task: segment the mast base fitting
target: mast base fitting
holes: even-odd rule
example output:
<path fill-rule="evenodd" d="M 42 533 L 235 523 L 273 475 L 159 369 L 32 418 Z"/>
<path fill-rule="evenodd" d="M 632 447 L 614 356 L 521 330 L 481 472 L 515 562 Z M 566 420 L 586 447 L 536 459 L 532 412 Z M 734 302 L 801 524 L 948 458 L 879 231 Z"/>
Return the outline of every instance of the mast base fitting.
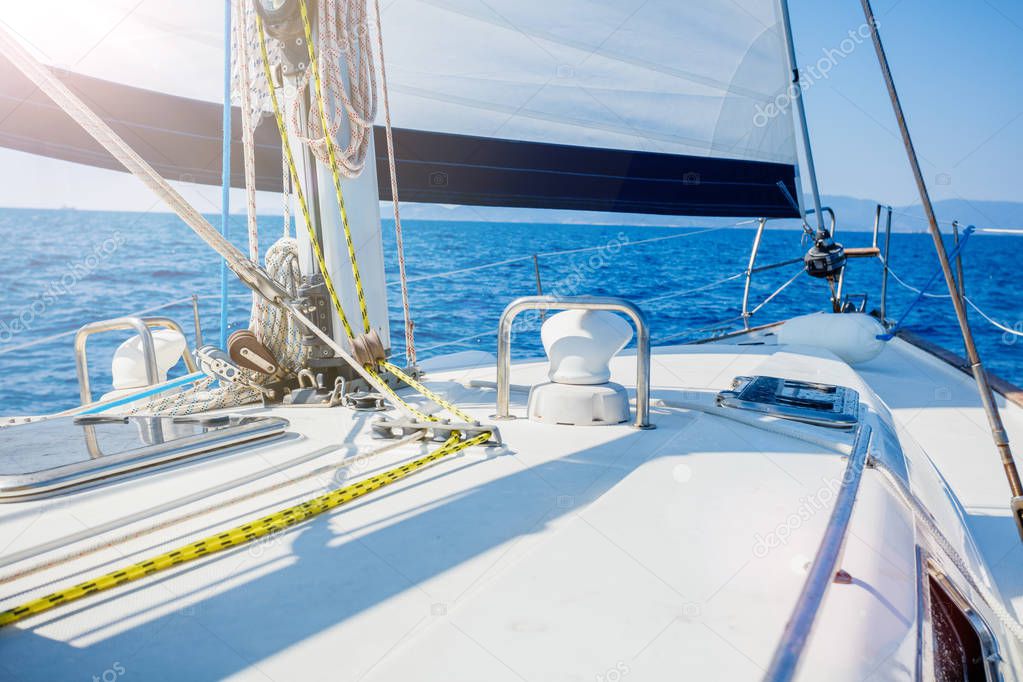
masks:
<path fill-rule="evenodd" d="M 356 360 L 363 366 L 375 366 L 380 362 L 386 360 L 387 354 L 380 337 L 375 329 L 372 329 L 367 333 L 356 336 L 351 340 L 352 354 Z"/>
<path fill-rule="evenodd" d="M 356 411 L 365 412 L 373 412 L 384 411 L 388 409 L 384 396 L 378 393 L 369 391 L 357 391 L 345 395 L 342 400 L 342 405 Z"/>
<path fill-rule="evenodd" d="M 491 438 L 482 445 L 489 447 L 498 446 L 503 444 L 499 430 L 496 426 L 475 422 L 471 423 L 455 422 L 449 420 L 435 421 L 422 421 L 409 418 L 400 418 L 396 419 L 380 418 L 372 423 L 373 433 L 378 437 L 388 439 L 396 439 L 406 437 L 421 431 L 426 431 L 428 440 L 440 442 L 448 440 L 453 432 L 457 430 L 464 438 L 472 438 L 484 433 L 489 433 Z"/>
<path fill-rule="evenodd" d="M 805 269 L 808 275 L 818 278 L 830 278 L 837 277 L 845 266 L 847 258 L 843 246 L 833 240 L 828 230 L 821 230 L 815 238 L 815 243 L 804 256 Z"/>

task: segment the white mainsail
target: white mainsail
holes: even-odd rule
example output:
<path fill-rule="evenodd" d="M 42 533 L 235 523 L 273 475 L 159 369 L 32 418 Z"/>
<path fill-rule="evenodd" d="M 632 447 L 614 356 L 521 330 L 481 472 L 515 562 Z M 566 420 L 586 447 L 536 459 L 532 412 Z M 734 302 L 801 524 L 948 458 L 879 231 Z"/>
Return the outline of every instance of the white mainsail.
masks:
<path fill-rule="evenodd" d="M 383 19 L 395 124 L 418 129 L 587 146 L 788 163 L 796 163 L 792 123 L 785 116 L 761 126 L 753 125 L 756 112 L 785 92 L 788 82 L 784 40 L 774 0 L 702 0 L 682 3 L 672 0 L 619 2 L 561 1 L 400 0 L 389 5 Z"/>
<path fill-rule="evenodd" d="M 797 196 L 797 143 L 790 108 L 775 106 L 792 87 L 778 0 L 629 1 L 397 0 L 384 6 L 382 21 L 393 125 L 428 136 L 398 136 L 399 174 L 405 200 L 702 215 L 792 216 L 795 209 L 776 185 L 781 181 Z M 212 141 L 220 129 L 214 107 L 222 97 L 224 4 L 202 0 L 167 3 L 145 0 L 140 5 L 124 2 L 61 2 L 44 6 L 25 3 L 5 11 L 4 19 L 44 61 L 68 72 L 209 103 L 205 119 L 193 111 L 183 119 L 208 121 L 194 129 L 174 118 L 174 102 L 153 107 L 163 112 L 157 122 L 140 115 L 132 135 L 148 142 L 153 127 L 162 134 L 176 130 Z M 35 117 L 23 114 L 0 125 L 0 144 L 35 152 L 24 140 L 44 134 L 30 129 Z M 272 178 L 260 181 L 260 189 L 279 188 L 278 161 L 256 164 Z M 164 161 L 185 149 L 179 144 L 152 140 Z M 273 125 L 263 124 L 264 148 L 275 148 Z M 439 187 L 429 179 L 437 170 L 452 182 Z M 193 169 L 187 174 L 204 183 L 214 178 Z M 62 141 L 65 151 L 77 145 L 70 139 Z M 14 102 L 20 93 L 1 93 Z M 124 123 L 124 111 L 110 115 Z M 44 131 L 53 141 L 53 124 Z"/>

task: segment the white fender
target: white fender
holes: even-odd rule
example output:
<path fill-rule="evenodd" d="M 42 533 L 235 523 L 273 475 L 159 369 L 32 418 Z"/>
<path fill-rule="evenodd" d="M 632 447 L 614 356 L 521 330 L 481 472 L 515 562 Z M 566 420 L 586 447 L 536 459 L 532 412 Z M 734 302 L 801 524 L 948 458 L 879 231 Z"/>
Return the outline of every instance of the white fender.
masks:
<path fill-rule="evenodd" d="M 144 387 L 148 385 L 140 336 L 136 334 L 125 341 L 114 352 L 112 367 L 113 387 L 118 390 Z M 175 365 L 182 356 L 187 346 L 184 336 L 176 330 L 166 329 L 159 329 L 152 332 L 156 355 L 159 382 L 165 381 L 169 370 Z"/>
<path fill-rule="evenodd" d="M 828 350 L 850 365 L 872 360 L 880 354 L 884 347 L 885 341 L 876 338 L 886 332 L 878 320 L 868 315 L 860 313 L 828 314 L 817 313 L 793 318 L 781 325 L 777 332 L 778 344 L 810 346 Z"/>

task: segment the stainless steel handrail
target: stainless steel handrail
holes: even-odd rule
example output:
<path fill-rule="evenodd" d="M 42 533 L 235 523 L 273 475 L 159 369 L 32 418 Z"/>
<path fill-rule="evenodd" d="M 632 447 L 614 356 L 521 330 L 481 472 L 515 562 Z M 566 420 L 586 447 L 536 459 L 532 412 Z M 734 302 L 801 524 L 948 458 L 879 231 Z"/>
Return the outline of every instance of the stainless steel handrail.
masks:
<path fill-rule="evenodd" d="M 128 329 L 134 330 L 140 336 L 146 369 L 147 385 L 155 385 L 160 380 L 156 357 L 155 346 L 150 328 L 159 327 L 171 329 L 185 335 L 182 327 L 172 319 L 164 317 L 141 318 L 137 317 L 123 317 L 94 322 L 83 326 L 76 332 L 74 346 L 76 369 L 80 390 L 81 405 L 92 403 L 92 398 L 86 349 L 87 340 L 92 335 L 104 332 Z M 183 357 L 189 373 L 199 371 L 190 353 L 186 342 L 186 348 Z"/>
<path fill-rule="evenodd" d="M 889 264 L 890 247 L 892 220 L 892 215 L 893 211 L 891 206 L 885 206 L 887 212 L 885 234 L 884 249 L 882 261 L 883 266 L 880 296 L 880 315 L 882 324 L 887 325 L 887 295 L 888 281 L 890 269 Z M 875 224 L 874 237 L 874 245 L 877 246 L 877 237 L 882 206 L 878 204 L 877 220 Z"/>
<path fill-rule="evenodd" d="M 829 232 L 834 239 L 837 228 L 837 224 L 836 215 L 833 209 L 828 206 L 821 207 L 821 212 L 829 214 L 830 220 L 830 225 Z M 806 209 L 805 213 L 810 214 L 815 213 L 814 209 Z"/>
<path fill-rule="evenodd" d="M 758 224 L 750 254 L 748 265 L 745 271 L 745 278 L 741 312 L 745 330 L 750 328 L 749 319 L 751 314 L 748 310 L 748 305 L 752 276 L 755 264 L 766 223 L 766 219 L 760 218 Z"/>
<path fill-rule="evenodd" d="M 621 312 L 630 317 L 636 329 L 637 343 L 636 401 L 636 414 L 634 427 L 644 429 L 654 428 L 649 421 L 650 383 L 650 335 L 645 314 L 633 302 L 617 297 L 591 297 L 587 296 L 562 298 L 550 296 L 526 296 L 512 301 L 502 313 L 499 324 L 498 338 L 496 419 L 510 419 L 510 391 L 511 341 L 512 324 L 517 315 L 527 310 L 599 310 Z"/>
<path fill-rule="evenodd" d="M 785 682 L 794 678 L 817 616 L 829 586 L 834 580 L 838 562 L 848 530 L 863 472 L 868 462 L 868 452 L 872 430 L 869 425 L 861 424 L 858 430 L 823 538 L 809 571 L 808 576 L 764 678 L 765 682 Z"/>
<path fill-rule="evenodd" d="M 752 274 L 803 262 L 803 256 L 760 266 L 755 265 L 763 235 L 768 218 L 761 218 L 758 222 L 758 226 L 754 238 L 747 267 L 744 272 L 745 278 L 741 309 L 741 315 L 745 330 L 750 328 L 750 319 L 756 311 L 749 311 L 749 299 L 751 291 Z M 834 213 L 828 206 L 822 209 L 831 215 L 833 229 L 835 224 Z"/>

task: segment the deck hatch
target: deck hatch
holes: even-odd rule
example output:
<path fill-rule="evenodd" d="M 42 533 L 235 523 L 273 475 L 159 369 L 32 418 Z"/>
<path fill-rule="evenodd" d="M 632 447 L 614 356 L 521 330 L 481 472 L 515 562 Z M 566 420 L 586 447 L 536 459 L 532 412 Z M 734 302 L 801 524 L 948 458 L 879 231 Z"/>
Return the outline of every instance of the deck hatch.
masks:
<path fill-rule="evenodd" d="M 61 417 L 23 424 L 0 426 L 0 502 L 18 501 L 48 496 L 187 461 L 219 454 L 246 443 L 261 442 L 283 436 L 289 422 L 284 418 L 231 415 L 222 415 L 213 418 L 142 416 L 118 417 Z"/>
<path fill-rule="evenodd" d="M 826 427 L 849 429 L 854 427 L 858 421 L 859 395 L 855 390 L 846 387 L 766 376 L 740 376 L 733 379 L 732 390 L 718 392 L 717 404 L 727 407 L 758 412 L 779 418 L 804 422 Z"/>

